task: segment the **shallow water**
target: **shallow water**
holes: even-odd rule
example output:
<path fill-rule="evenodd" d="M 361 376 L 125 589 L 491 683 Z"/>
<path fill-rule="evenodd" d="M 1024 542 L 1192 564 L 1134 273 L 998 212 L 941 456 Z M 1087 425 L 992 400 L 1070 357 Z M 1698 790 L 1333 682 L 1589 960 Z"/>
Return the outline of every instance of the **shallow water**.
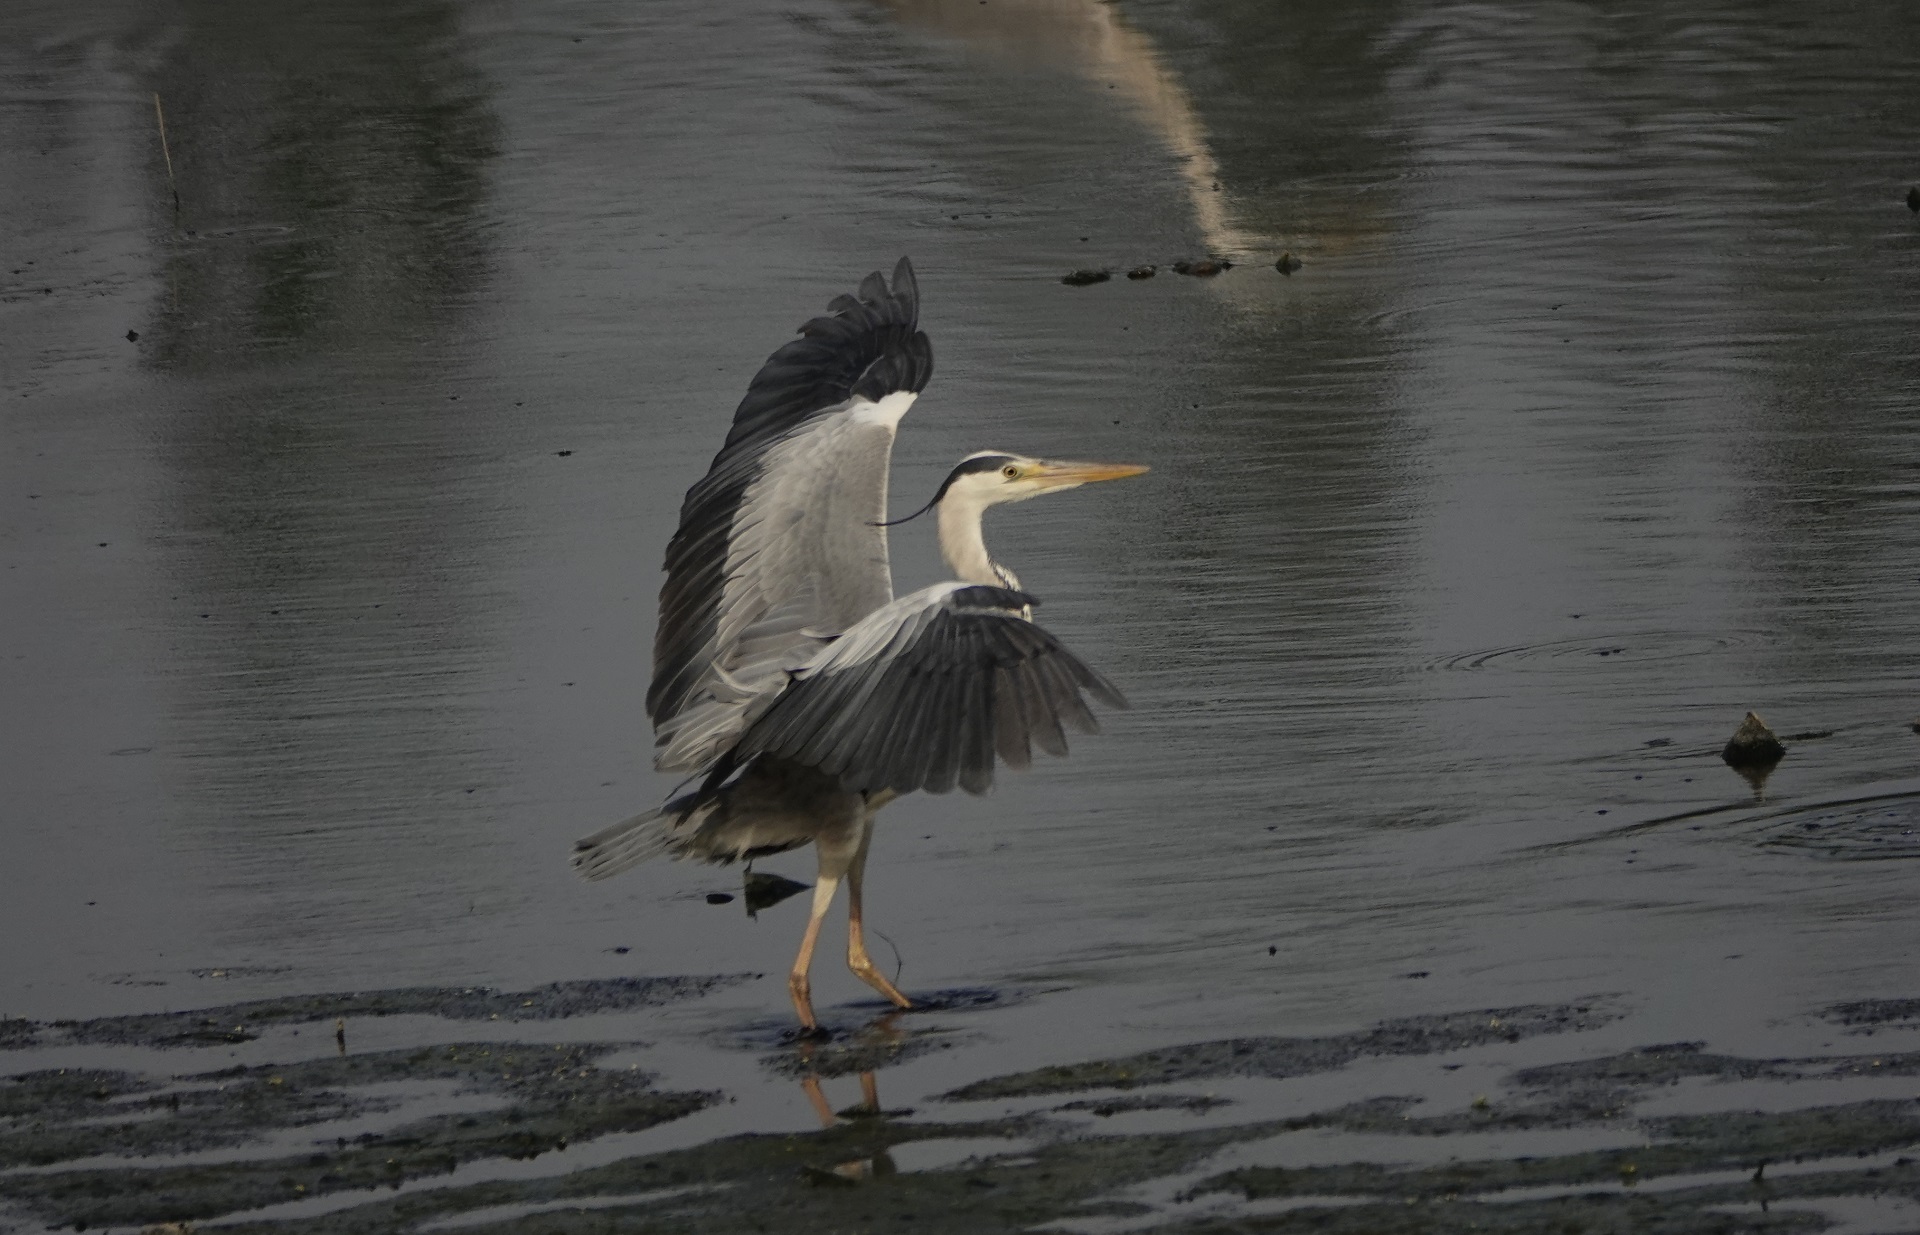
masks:
<path fill-rule="evenodd" d="M 756 1058 L 776 1046 L 804 897 L 751 918 L 704 895 L 737 889 L 737 872 L 664 865 L 586 887 L 565 869 L 572 838 L 661 798 L 642 710 L 661 548 L 749 375 L 794 326 L 868 270 L 913 255 L 938 371 L 899 439 L 894 507 L 917 506 L 956 457 L 983 447 L 1151 463 L 1152 475 L 998 513 L 988 535 L 1044 603 L 1040 618 L 1129 692 L 1134 710 L 984 800 L 912 798 L 887 810 L 872 861 L 869 915 L 908 990 L 990 989 L 1010 998 L 957 1019 L 953 1043 L 881 1074 L 887 1104 L 906 1107 L 985 1076 L 1236 1035 L 1344 1033 L 1389 1017 L 1611 996 L 1624 1013 L 1581 1051 L 1685 1040 L 1755 1056 L 1852 1050 L 1815 1012 L 1840 1000 L 1920 995 L 1916 961 L 1920 491 L 1920 218 L 1903 206 L 1920 134 L 1910 99 L 1920 16 L 1884 5 L 1268 5 L 1216 2 L 461 3 L 27 4 L 0 18 L 0 143 L 0 720 L 7 804 L 0 901 L 0 1016 L 49 1019 L 190 1008 L 289 993 L 751 970 L 772 976 L 620 1022 L 675 1084 L 732 1093 L 688 1138 L 813 1126 L 806 1096 Z M 1789 738 L 1790 755 L 1756 788 L 1717 758 L 1748 708 Z M 901 588 L 937 577 L 928 530 L 895 536 Z M 869 994 L 826 956 L 815 975 L 822 1008 Z M 1157 277 L 1068 287 L 1069 270 L 1146 265 Z M 1212 280 L 1166 268 L 1210 251 L 1237 264 Z M 164 103 L 177 213 L 152 109 Z M 809 879 L 804 852 L 768 865 Z"/>

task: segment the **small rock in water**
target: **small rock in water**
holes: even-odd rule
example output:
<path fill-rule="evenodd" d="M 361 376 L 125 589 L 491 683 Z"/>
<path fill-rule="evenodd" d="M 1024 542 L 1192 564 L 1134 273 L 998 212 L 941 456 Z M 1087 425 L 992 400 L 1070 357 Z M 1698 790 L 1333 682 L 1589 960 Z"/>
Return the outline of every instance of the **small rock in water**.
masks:
<path fill-rule="evenodd" d="M 1200 260 L 1175 262 L 1172 268 L 1177 273 L 1197 277 L 1212 277 L 1232 267 L 1232 263 L 1224 259 L 1205 258 Z"/>
<path fill-rule="evenodd" d="M 1727 764 L 1736 768 L 1770 767 L 1784 756 L 1786 749 L 1779 739 L 1754 712 L 1748 712 L 1740 726 L 1722 751 L 1722 758 Z"/>
<path fill-rule="evenodd" d="M 1910 210 L 1920 213 L 1920 186 L 1910 187 L 1905 200 Z"/>
<path fill-rule="evenodd" d="M 731 903 L 735 899 L 732 893 L 714 892 L 706 895 L 706 903 L 713 905 L 719 905 Z"/>
<path fill-rule="evenodd" d="M 130 329 L 126 334 L 127 341 L 132 342 L 137 342 L 139 338 L 139 333 L 135 330 Z"/>
<path fill-rule="evenodd" d="M 1063 276 L 1061 282 L 1070 286 L 1083 286 L 1105 282 L 1109 280 L 1111 276 L 1109 271 L 1102 269 L 1080 269 Z"/>
<path fill-rule="evenodd" d="M 1144 265 L 1130 269 L 1127 273 L 1127 277 L 1131 280 L 1142 280 L 1154 277 L 1158 269 L 1152 265 Z"/>
<path fill-rule="evenodd" d="M 1275 262 L 1275 269 L 1283 275 L 1289 276 L 1296 270 L 1300 269 L 1303 263 L 1289 251 L 1283 253 Z"/>

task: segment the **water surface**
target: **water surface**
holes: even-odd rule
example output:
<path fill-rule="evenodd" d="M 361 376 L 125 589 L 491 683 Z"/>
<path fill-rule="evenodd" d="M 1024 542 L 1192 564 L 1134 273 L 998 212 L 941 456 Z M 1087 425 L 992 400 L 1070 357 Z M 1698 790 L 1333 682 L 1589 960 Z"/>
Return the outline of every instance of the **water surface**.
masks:
<path fill-rule="evenodd" d="M 813 1126 L 807 1095 L 754 1053 L 772 1046 L 804 898 L 751 918 L 704 895 L 737 889 L 735 873 L 664 865 L 585 887 L 564 866 L 572 838 L 662 798 L 642 710 L 661 548 L 748 377 L 797 324 L 868 270 L 913 256 L 938 373 L 901 431 L 894 505 L 916 507 L 957 457 L 980 448 L 1151 463 L 1152 475 L 996 513 L 988 536 L 1044 603 L 1041 618 L 1133 698 L 1104 734 L 980 799 L 916 797 L 887 810 L 872 861 L 869 915 L 907 989 L 1009 992 L 950 1048 L 884 1072 L 886 1102 L 904 1107 L 984 1076 L 1241 1034 L 1339 1034 L 1391 1017 L 1613 997 L 1622 1011 L 1579 1052 L 1685 1040 L 1758 1056 L 1850 1049 L 1816 1013 L 1838 1001 L 1914 996 L 1917 750 L 1920 218 L 1903 206 L 1920 134 L 1910 99 L 1920 20 L 1898 6 L 1366 4 L 888 0 L 733 5 L 312 0 L 276 10 L 189 0 L 162 6 L 17 4 L 0 23 L 0 542 L 6 858 L 0 874 L 0 1015 L 52 1020 L 401 985 L 529 987 L 625 974 L 774 974 L 621 1023 L 671 1079 L 740 1096 L 683 1138 Z M 1750 708 L 1790 739 L 1787 760 L 1755 787 L 1716 752 Z M 938 577 L 926 528 L 895 537 L 901 589 Z M 822 1007 L 866 996 L 828 951 L 814 983 Z M 1068 270 L 1149 265 L 1157 277 L 1065 287 Z M 1173 275 L 1168 263 L 1212 253 L 1236 264 L 1213 280 Z M 154 121 L 164 103 L 177 213 Z M 809 879 L 806 853 L 771 865 Z"/>

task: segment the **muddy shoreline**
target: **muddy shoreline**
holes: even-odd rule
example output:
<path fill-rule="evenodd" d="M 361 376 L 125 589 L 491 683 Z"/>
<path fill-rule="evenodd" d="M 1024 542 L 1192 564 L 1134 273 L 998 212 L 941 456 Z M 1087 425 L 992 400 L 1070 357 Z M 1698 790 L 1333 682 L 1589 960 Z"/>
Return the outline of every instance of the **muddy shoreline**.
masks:
<path fill-rule="evenodd" d="M 579 1167 L 567 1155 L 607 1137 L 669 1125 L 731 1099 L 725 1092 L 664 1089 L 642 1064 L 602 1065 L 646 1054 L 643 1042 L 540 1042 L 540 1027 L 610 1012 L 635 1014 L 702 997 L 737 980 L 724 977 L 565 982 L 527 991 L 414 988 L 265 1000 L 159 1015 L 13 1026 L 0 1083 L 0 1197 L 19 1220 L 61 1230 L 218 1222 L 225 1231 L 317 1234 L 434 1228 L 512 1232 L 918 1229 L 940 1232 L 1015 1231 L 1050 1222 L 1071 1230 L 1717 1232 L 1825 1229 L 1822 1205 L 1920 1196 L 1920 1099 L 1886 1097 L 1684 1115 L 1639 1115 L 1635 1108 L 1685 1083 L 1703 1087 L 1770 1082 L 1783 1094 L 1836 1082 L 1920 1076 L 1920 1050 L 1748 1059 L 1683 1042 L 1591 1056 L 1583 1043 L 1621 1018 L 1617 1000 L 1491 1009 L 1397 1019 L 1332 1037 L 1255 1037 L 1196 1043 L 979 1079 L 908 1109 L 826 1106 L 821 1079 L 857 1073 L 876 1095 L 888 1069 L 956 1030 L 937 1009 L 915 1024 L 883 1015 L 863 1025 L 846 1009 L 834 1041 L 781 1046 L 742 1060 L 753 1072 L 796 1079 L 816 1102 L 824 1126 L 815 1131 L 725 1135 Z M 1566 1052 L 1564 1061 L 1507 1069 L 1494 1094 L 1442 1111 L 1416 1093 L 1380 1093 L 1328 1107 L 1253 1119 L 1236 1109 L 1249 1082 L 1331 1075 L 1398 1059 L 1433 1077 L 1520 1046 Z M 210 1027 L 331 1026 L 346 1008 L 361 1016 L 406 1013 L 457 1035 L 461 1022 L 509 1020 L 512 1041 L 439 1041 L 361 1052 L 316 1034 L 320 1055 L 214 1069 L 169 1071 L 165 1062 L 214 1050 Z M 1855 1044 L 1880 1031 L 1910 1037 L 1919 1001 L 1852 1001 L 1819 1014 Z M 1375 1147 L 1341 1162 L 1286 1166 L 1243 1159 L 1328 1135 Z M 36 1054 L 87 1047 L 142 1050 L 149 1068 L 32 1068 Z M 1545 1135 L 1618 1141 L 1609 1147 L 1497 1155 L 1486 1147 Z M 533 1163 L 535 1174 L 471 1182 L 473 1167 Z M 990 998 L 973 991 L 949 999 L 967 1018 L 993 1017 Z M 380 1129 L 340 1134 L 373 1118 Z"/>

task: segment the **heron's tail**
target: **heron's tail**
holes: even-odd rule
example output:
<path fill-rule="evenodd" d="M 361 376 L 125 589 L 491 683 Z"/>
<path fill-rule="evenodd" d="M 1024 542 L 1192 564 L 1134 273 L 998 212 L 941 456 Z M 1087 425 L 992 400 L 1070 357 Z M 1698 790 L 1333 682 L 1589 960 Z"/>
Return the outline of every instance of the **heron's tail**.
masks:
<path fill-rule="evenodd" d="M 638 814 L 577 841 L 571 861 L 573 869 L 588 881 L 598 881 L 615 875 L 661 855 L 685 856 L 687 841 L 698 829 L 698 824 L 720 804 L 716 793 L 699 792 L 672 800 L 660 808 Z"/>
<path fill-rule="evenodd" d="M 597 882 L 661 855 L 723 864 L 782 852 L 810 843 L 821 830 L 846 826 L 869 806 L 862 795 L 841 788 L 832 776 L 763 755 L 749 763 L 738 778 L 724 784 L 710 783 L 655 810 L 641 813 L 576 842 L 571 865 L 583 877 Z"/>

